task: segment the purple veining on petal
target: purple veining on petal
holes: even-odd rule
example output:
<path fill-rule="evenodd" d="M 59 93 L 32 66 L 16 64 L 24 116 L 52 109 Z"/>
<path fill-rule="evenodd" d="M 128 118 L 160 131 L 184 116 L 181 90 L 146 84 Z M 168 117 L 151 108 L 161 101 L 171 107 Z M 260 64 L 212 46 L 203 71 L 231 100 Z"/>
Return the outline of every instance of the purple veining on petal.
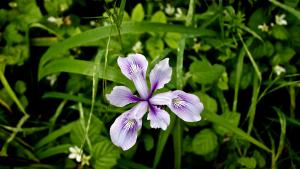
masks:
<path fill-rule="evenodd" d="M 193 122 L 201 120 L 201 118 L 200 114 L 203 110 L 203 104 L 202 104 L 197 96 L 192 94 L 186 93 L 183 91 L 177 90 L 172 92 L 173 96 L 172 97 L 171 105 L 169 107 L 176 115 L 185 121 L 189 122 Z"/>
<path fill-rule="evenodd" d="M 164 110 L 154 105 L 149 105 L 149 114 L 148 112 L 147 120 L 150 120 L 150 124 L 151 128 L 161 128 L 162 130 L 166 130 L 168 125 L 169 125 L 170 121 L 170 117 L 168 113 Z"/>
<path fill-rule="evenodd" d="M 169 58 L 167 58 L 161 61 L 157 64 L 155 66 L 151 71 L 150 74 L 151 92 L 152 94 L 156 89 L 160 89 L 164 87 L 164 85 L 168 83 L 171 79 L 172 72 L 172 68 L 169 65 Z"/>
<path fill-rule="evenodd" d="M 138 130 L 140 129 L 142 125 L 140 124 L 142 123 L 141 119 L 139 119 L 133 118 L 135 117 L 131 115 L 131 110 L 128 111 L 120 115 L 115 121 L 112 125 L 110 129 L 110 135 L 113 143 L 124 150 L 128 150 L 130 148 L 136 143 L 137 135 Z"/>

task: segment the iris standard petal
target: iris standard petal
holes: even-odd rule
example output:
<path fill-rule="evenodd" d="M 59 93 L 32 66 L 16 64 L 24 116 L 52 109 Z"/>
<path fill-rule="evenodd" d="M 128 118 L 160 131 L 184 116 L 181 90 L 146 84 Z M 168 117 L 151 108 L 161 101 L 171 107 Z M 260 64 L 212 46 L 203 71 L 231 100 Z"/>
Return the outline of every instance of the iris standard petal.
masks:
<path fill-rule="evenodd" d="M 118 107 L 122 107 L 128 104 L 136 102 L 140 100 L 142 100 L 141 99 L 134 95 L 132 93 L 130 89 L 124 86 L 115 86 L 110 94 L 106 94 L 106 97 L 107 99 L 110 103 L 111 104 Z"/>
<path fill-rule="evenodd" d="M 120 115 L 115 121 L 112 125 L 110 129 L 110 136 L 112 141 L 116 146 L 121 147 L 124 151 L 129 149 L 130 148 L 136 143 L 138 131 L 139 131 L 142 125 L 142 120 L 140 119 L 135 118 L 134 115 L 131 114 L 131 110 L 128 111 Z"/>
<path fill-rule="evenodd" d="M 152 105 L 151 105 L 149 109 L 149 111 L 148 115 L 147 120 L 150 120 L 150 124 L 151 128 L 160 128 L 165 131 L 170 123 L 170 117 L 168 113 L 164 110 L 159 108 L 159 107 Z"/>
<path fill-rule="evenodd" d="M 161 61 L 157 64 L 155 66 L 151 71 L 150 74 L 151 92 L 155 91 L 154 90 L 163 88 L 166 83 L 170 82 L 172 73 L 172 69 L 169 65 L 169 58 L 167 58 Z"/>
<path fill-rule="evenodd" d="M 124 57 L 119 57 L 117 61 L 122 73 L 129 79 L 131 80 L 133 77 L 139 74 L 141 74 L 144 78 L 146 75 L 147 68 L 148 66 L 148 62 L 145 57 L 144 55 L 138 54 L 129 54 L 127 57 L 123 58 Z"/>
<path fill-rule="evenodd" d="M 125 58 L 119 57 L 118 60 L 118 64 L 120 68 L 122 73 L 129 79 L 133 81 L 138 92 L 143 99 L 145 99 L 148 97 L 149 93 L 147 84 L 146 79 L 146 73 L 148 65 L 148 62 L 144 56 L 140 54 L 130 54 Z"/>
<path fill-rule="evenodd" d="M 200 101 L 198 97 L 196 95 L 190 94 L 180 90 L 177 90 L 172 92 L 172 99 L 170 104 L 168 105 L 171 110 L 172 111 L 180 118 L 185 121 L 189 122 L 193 122 L 201 120 L 201 118 L 200 114 L 203 110 L 204 109 L 203 105 Z"/>

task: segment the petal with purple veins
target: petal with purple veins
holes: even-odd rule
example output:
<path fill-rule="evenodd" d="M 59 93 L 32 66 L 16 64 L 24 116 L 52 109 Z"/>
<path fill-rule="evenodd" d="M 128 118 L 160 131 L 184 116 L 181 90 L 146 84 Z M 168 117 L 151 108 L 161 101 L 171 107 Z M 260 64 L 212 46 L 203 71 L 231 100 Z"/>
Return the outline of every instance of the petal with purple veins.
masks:
<path fill-rule="evenodd" d="M 163 88 L 166 83 L 170 82 L 172 73 L 172 69 L 169 65 L 169 58 L 167 58 L 161 61 L 157 64 L 155 66 L 151 71 L 150 74 L 151 92 L 155 91 L 154 90 Z"/>
<path fill-rule="evenodd" d="M 168 105 L 171 110 L 172 111 L 180 118 L 185 121 L 189 122 L 193 122 L 201 120 L 201 118 L 200 113 L 203 111 L 204 107 L 197 96 L 192 94 L 186 93 L 183 91 L 177 90 L 172 92 L 171 103 Z"/>
<path fill-rule="evenodd" d="M 138 54 L 130 54 L 126 57 L 124 58 L 119 56 L 118 61 L 117 61 L 122 73 L 129 79 L 132 80 L 133 77 L 139 74 L 141 74 L 144 78 L 146 75 L 147 68 L 148 66 L 148 62 L 145 57 L 144 55 Z"/>
<path fill-rule="evenodd" d="M 110 94 L 107 94 L 106 97 L 107 99 L 110 103 L 111 104 L 118 107 L 122 107 L 128 104 L 136 102 L 141 100 L 141 99 L 134 95 L 132 93 L 130 89 L 124 86 L 115 86 Z"/>
<path fill-rule="evenodd" d="M 115 121 L 112 125 L 110 129 L 110 136 L 112 141 L 116 146 L 121 147 L 124 151 L 129 149 L 130 148 L 136 143 L 138 131 L 139 131 L 142 125 L 142 120 L 140 119 L 135 118 L 134 115 L 131 114 L 131 110 L 128 111 L 120 115 Z"/>
<path fill-rule="evenodd" d="M 165 131 L 170 123 L 170 117 L 168 113 L 164 110 L 156 106 L 152 105 L 151 105 L 149 109 L 149 111 L 148 115 L 147 120 L 150 120 L 150 124 L 151 128 L 160 128 Z"/>
<path fill-rule="evenodd" d="M 129 79 L 133 81 L 137 90 L 141 97 L 145 99 L 148 97 L 149 93 L 147 84 L 146 79 L 146 73 L 148 65 L 148 62 L 144 56 L 140 54 L 130 54 L 125 58 L 119 57 L 118 60 L 118 64 L 120 68 L 122 73 Z"/>

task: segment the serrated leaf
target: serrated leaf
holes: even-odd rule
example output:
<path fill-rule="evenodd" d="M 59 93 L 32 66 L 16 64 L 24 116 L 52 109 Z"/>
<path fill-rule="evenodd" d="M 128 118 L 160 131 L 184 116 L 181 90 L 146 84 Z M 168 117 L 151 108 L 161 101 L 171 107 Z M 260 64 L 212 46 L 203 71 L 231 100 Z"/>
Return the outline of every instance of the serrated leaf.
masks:
<path fill-rule="evenodd" d="M 144 18 L 144 11 L 143 7 L 141 3 L 138 3 L 134 8 L 132 11 L 131 20 L 136 21 L 142 21 Z"/>
<path fill-rule="evenodd" d="M 217 137 L 215 133 L 210 129 L 205 129 L 201 131 L 194 137 L 192 144 L 193 148 L 193 152 L 196 154 L 200 155 L 204 155 L 208 154 L 212 152 L 217 148 L 218 144 Z"/>
<path fill-rule="evenodd" d="M 111 142 L 107 140 L 104 140 L 99 143 L 98 143 L 93 147 L 93 151 L 92 156 L 94 163 L 94 168 L 97 169 L 109 169 L 113 167 L 113 166 L 117 164 L 117 161 L 120 155 L 120 153 L 119 149 L 114 146 Z"/>
<path fill-rule="evenodd" d="M 194 61 L 191 65 L 189 70 L 190 74 L 191 72 L 192 78 L 196 83 L 204 84 L 202 85 L 212 84 L 216 82 L 221 76 L 224 71 L 225 71 L 225 67 L 219 64 L 211 65 L 209 63 L 201 61 Z"/>

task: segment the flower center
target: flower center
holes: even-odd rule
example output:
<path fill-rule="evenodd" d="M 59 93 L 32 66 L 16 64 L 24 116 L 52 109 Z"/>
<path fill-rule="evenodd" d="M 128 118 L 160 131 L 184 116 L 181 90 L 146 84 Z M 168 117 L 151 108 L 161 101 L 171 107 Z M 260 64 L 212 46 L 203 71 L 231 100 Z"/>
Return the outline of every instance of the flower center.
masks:
<path fill-rule="evenodd" d="M 135 74 L 139 72 L 141 68 L 139 67 L 140 66 L 135 63 L 132 63 L 130 66 L 130 74 Z"/>
<path fill-rule="evenodd" d="M 134 128 L 134 127 L 136 124 L 136 120 L 132 119 L 130 119 L 125 123 L 124 128 L 129 129 Z"/>
<path fill-rule="evenodd" d="M 184 100 L 180 99 L 182 98 L 177 97 L 172 99 L 172 103 L 175 108 L 180 108 L 184 106 Z"/>

